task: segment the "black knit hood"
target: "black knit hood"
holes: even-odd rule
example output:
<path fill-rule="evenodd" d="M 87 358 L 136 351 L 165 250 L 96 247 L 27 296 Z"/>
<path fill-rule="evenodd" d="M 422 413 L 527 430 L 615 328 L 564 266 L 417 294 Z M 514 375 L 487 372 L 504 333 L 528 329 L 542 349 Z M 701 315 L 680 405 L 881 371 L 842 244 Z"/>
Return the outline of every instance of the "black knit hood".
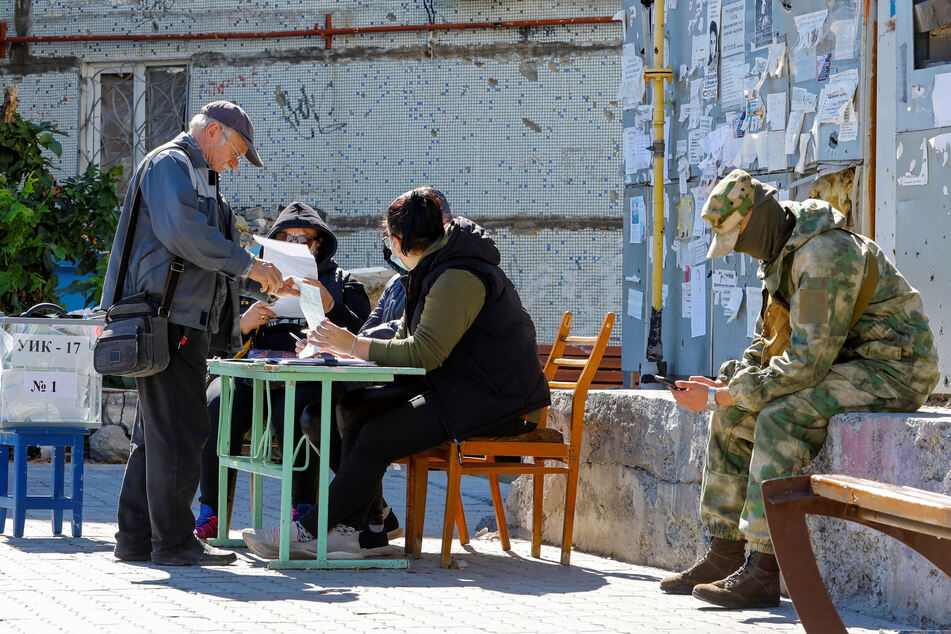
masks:
<path fill-rule="evenodd" d="M 305 203 L 294 201 L 282 210 L 268 234 L 267 238 L 273 238 L 279 232 L 293 228 L 307 228 L 316 229 L 323 239 L 315 258 L 317 262 L 318 272 L 322 272 L 329 267 L 336 267 L 333 257 L 338 247 L 338 240 L 324 219 L 325 215 L 320 209 L 316 210 Z"/>

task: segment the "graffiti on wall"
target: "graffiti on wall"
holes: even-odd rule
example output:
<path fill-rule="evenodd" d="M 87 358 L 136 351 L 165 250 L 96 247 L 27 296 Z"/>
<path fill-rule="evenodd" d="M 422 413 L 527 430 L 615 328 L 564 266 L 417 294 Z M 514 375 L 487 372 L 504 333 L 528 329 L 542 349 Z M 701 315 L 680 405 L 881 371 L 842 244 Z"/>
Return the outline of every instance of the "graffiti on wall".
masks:
<path fill-rule="evenodd" d="M 342 130 L 347 126 L 346 122 L 335 121 L 333 105 L 327 105 L 328 97 L 331 93 L 333 86 L 333 82 L 328 82 L 318 94 L 311 90 L 309 95 L 306 88 L 303 84 L 298 87 L 298 93 L 292 96 L 278 85 L 275 89 L 274 97 L 277 104 L 281 109 L 281 113 L 287 123 L 300 134 L 305 136 L 309 133 L 310 138 L 314 138 L 318 134 L 328 134 Z"/>

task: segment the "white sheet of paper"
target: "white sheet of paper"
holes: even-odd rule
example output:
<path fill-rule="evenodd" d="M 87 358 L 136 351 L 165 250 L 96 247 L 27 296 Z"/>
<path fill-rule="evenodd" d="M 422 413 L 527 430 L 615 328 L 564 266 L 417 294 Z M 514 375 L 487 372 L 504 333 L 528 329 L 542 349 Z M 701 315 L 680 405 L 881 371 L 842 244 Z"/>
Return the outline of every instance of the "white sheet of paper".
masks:
<path fill-rule="evenodd" d="M 723 58 L 733 55 L 745 53 L 746 48 L 745 31 L 745 0 L 739 0 L 724 4 L 722 8 L 722 18 L 721 53 Z"/>
<path fill-rule="evenodd" d="M 785 129 L 786 125 L 786 99 L 787 93 L 784 91 L 767 95 L 767 117 L 768 129 L 772 131 L 780 131 Z"/>
<path fill-rule="evenodd" d="M 728 319 L 728 323 L 736 318 L 742 302 L 744 294 L 744 288 L 736 287 L 722 289 L 721 304 Z"/>
<path fill-rule="evenodd" d="M 630 244 L 637 244 L 642 243 L 644 239 L 646 218 L 647 213 L 645 200 L 643 196 L 637 196 L 630 199 Z"/>
<path fill-rule="evenodd" d="M 703 34 L 692 37 L 692 45 L 691 68 L 702 68 L 706 66 L 708 54 L 708 45 L 709 37 L 705 31 Z"/>
<path fill-rule="evenodd" d="M 776 78 L 780 77 L 785 70 L 787 57 L 786 52 L 786 44 L 783 42 L 775 44 L 770 44 L 768 50 L 767 71 L 771 77 Z"/>
<path fill-rule="evenodd" d="M 904 176 L 899 177 L 898 181 L 899 185 L 906 186 L 923 186 L 928 184 L 929 176 L 928 151 L 928 139 L 923 139 L 920 147 L 922 154 L 919 172 L 916 174 L 913 173 L 917 164 L 917 159 L 912 160 L 908 170 Z"/>
<path fill-rule="evenodd" d="M 846 60 L 854 58 L 855 38 L 855 29 L 856 23 L 855 19 L 835 20 L 830 26 L 830 30 L 835 34 L 835 46 L 832 57 L 833 60 Z"/>
<path fill-rule="evenodd" d="M 857 80 L 848 79 L 832 83 L 830 78 L 830 84 L 822 90 L 820 97 L 820 107 L 817 115 L 819 123 L 838 123 L 842 121 L 841 112 L 852 99 L 857 85 Z"/>
<path fill-rule="evenodd" d="M 300 291 L 299 305 L 310 330 L 314 330 L 325 318 L 323 307 L 319 290 L 315 287 L 305 283 L 302 278 L 295 276 L 294 281 Z M 318 349 L 312 344 L 308 342 L 302 351 L 298 353 L 298 357 L 303 358 L 312 356 L 318 352 Z"/>
<path fill-rule="evenodd" d="M 803 82 L 815 79 L 815 56 L 809 51 L 812 49 L 798 48 L 794 48 L 791 54 L 791 79 L 796 82 Z"/>
<path fill-rule="evenodd" d="M 254 240 L 264 248 L 264 258 L 274 264 L 285 278 L 291 276 L 317 279 L 318 273 L 314 256 L 306 246 L 302 244 L 279 241 L 255 235 Z M 287 317 L 300 318 L 305 316 L 301 309 L 299 300 L 295 297 L 282 297 L 270 308 L 280 317 Z"/>
<path fill-rule="evenodd" d="M 943 73 L 935 76 L 934 81 L 934 88 L 932 94 L 934 121 L 935 127 L 942 127 L 951 125 L 951 73 Z"/>
<path fill-rule="evenodd" d="M 756 334 L 756 323 L 759 318 L 762 307 L 762 289 L 754 287 L 746 287 L 747 338 L 753 338 Z"/>
<path fill-rule="evenodd" d="M 800 110 L 793 110 L 790 114 L 788 124 L 785 133 L 785 139 L 784 148 L 786 154 L 795 154 L 799 134 L 803 124 L 805 113 Z"/>
<path fill-rule="evenodd" d="M 768 131 L 767 148 L 767 167 L 770 172 L 778 172 L 785 171 L 787 167 L 787 156 L 785 150 L 785 130 Z"/>
<path fill-rule="evenodd" d="M 623 134 L 625 162 L 625 173 L 630 174 L 635 173 L 639 170 L 650 167 L 652 155 L 646 148 L 651 144 L 649 135 L 640 134 L 638 129 L 634 128 L 625 128 Z"/>
<path fill-rule="evenodd" d="M 810 142 L 812 137 L 811 133 L 807 132 L 799 135 L 799 158 L 795 168 L 795 172 L 801 174 L 804 172 L 807 159 Z"/>
<path fill-rule="evenodd" d="M 637 319 L 643 319 L 644 292 L 634 289 L 629 289 L 628 295 L 627 312 L 628 315 Z"/>
<path fill-rule="evenodd" d="M 685 319 L 689 319 L 691 315 L 691 307 L 692 303 L 691 298 L 691 282 L 683 282 L 681 285 L 681 317 Z"/>
<path fill-rule="evenodd" d="M 706 266 L 701 264 L 692 267 L 690 271 L 691 303 L 690 318 L 691 316 L 691 338 L 704 336 L 706 333 L 706 323 L 707 319 L 706 310 Z"/>
<path fill-rule="evenodd" d="M 720 99 L 721 109 L 745 107 L 744 84 L 745 78 L 749 70 L 749 64 L 744 62 L 743 56 L 736 56 L 731 58 L 724 58 L 722 65 Z"/>
<path fill-rule="evenodd" d="M 799 37 L 795 49 L 814 48 L 822 38 L 822 29 L 829 11 L 825 9 L 809 13 L 798 15 L 794 18 Z"/>
<path fill-rule="evenodd" d="M 818 97 L 816 93 L 812 93 L 803 88 L 793 87 L 790 108 L 791 111 L 798 111 L 810 113 L 815 111 Z"/>
<path fill-rule="evenodd" d="M 638 53 L 639 49 L 635 44 L 625 44 L 622 48 L 622 67 L 621 84 L 619 92 L 623 99 L 625 108 L 631 108 L 643 100 L 645 85 L 643 78 L 644 67 L 643 60 Z"/>
<path fill-rule="evenodd" d="M 843 116 L 843 120 L 840 126 L 838 140 L 840 143 L 854 141 L 858 138 L 858 122 L 857 115 L 855 111 L 853 103 L 849 101 Z"/>

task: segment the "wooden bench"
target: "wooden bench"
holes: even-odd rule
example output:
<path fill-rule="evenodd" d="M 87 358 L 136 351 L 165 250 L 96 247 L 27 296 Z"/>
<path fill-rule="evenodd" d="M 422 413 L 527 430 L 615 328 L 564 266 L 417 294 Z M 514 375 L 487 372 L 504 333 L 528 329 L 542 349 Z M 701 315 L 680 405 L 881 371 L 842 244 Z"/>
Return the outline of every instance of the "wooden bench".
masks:
<path fill-rule="evenodd" d="M 624 384 L 623 373 L 621 367 L 621 346 L 607 346 L 605 350 L 592 383 L 589 389 L 594 390 L 616 388 L 622 388 Z M 590 346 L 581 346 L 574 344 L 566 346 L 562 358 L 575 359 L 586 359 L 591 353 Z M 559 368 L 553 380 L 560 382 L 576 382 L 580 374 L 580 368 Z M 552 346 L 547 344 L 538 346 L 539 358 L 543 368 L 548 359 Z"/>
<path fill-rule="evenodd" d="M 842 475 L 813 475 L 767 480 L 762 486 L 765 509 L 771 538 L 790 597 L 806 632 L 846 632 L 820 576 L 811 545 L 805 518 L 806 514 L 823 515 L 844 519 L 873 528 L 902 542 L 918 552 L 946 574 L 951 576 L 951 497 L 910 487 L 893 485 Z"/>

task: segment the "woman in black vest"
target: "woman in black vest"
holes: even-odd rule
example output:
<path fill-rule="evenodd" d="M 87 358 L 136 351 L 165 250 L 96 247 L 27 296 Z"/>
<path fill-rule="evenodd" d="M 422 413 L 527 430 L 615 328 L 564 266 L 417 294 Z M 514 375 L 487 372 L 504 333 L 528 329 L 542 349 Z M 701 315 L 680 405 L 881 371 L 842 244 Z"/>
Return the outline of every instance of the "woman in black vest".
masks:
<path fill-rule="evenodd" d="M 356 558 L 390 553 L 385 531 L 361 530 L 369 508 L 380 499 L 382 477 L 389 463 L 436 446 L 447 440 L 460 441 L 476 435 L 514 435 L 533 430 L 550 398 L 547 382 L 538 360 L 534 326 L 510 280 L 500 268 L 500 252 L 482 228 L 461 216 L 443 225 L 444 195 L 428 186 L 409 191 L 391 202 L 382 225 L 395 262 L 410 272 L 403 320 L 394 339 L 385 341 L 359 337 L 326 321 L 310 337 L 320 349 L 371 361 L 383 366 L 424 367 L 426 379 L 358 389 L 343 396 L 336 410 L 343 437 L 341 466 L 329 488 L 327 550 Z M 312 557 L 316 551 L 317 513 L 315 508 L 291 526 L 291 556 Z M 243 534 L 246 545 L 256 554 L 270 559 L 277 556 L 279 529 L 247 529 Z"/>

